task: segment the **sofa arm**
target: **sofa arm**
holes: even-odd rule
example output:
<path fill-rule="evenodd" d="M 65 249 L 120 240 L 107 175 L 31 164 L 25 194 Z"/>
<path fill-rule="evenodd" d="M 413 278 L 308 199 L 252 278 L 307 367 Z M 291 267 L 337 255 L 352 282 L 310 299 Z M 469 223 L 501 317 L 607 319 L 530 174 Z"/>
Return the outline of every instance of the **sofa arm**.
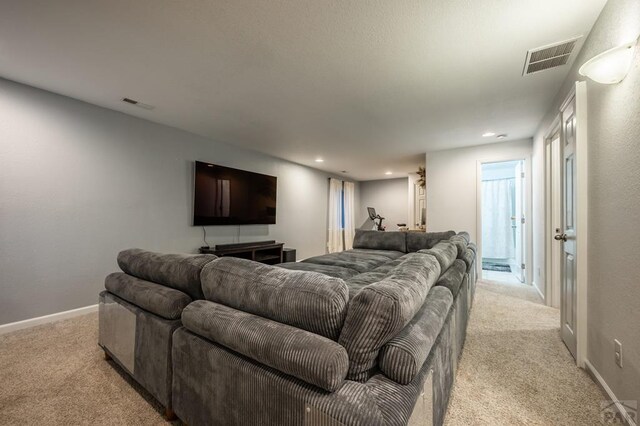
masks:
<path fill-rule="evenodd" d="M 325 337 L 300 329 L 212 302 L 203 300 L 198 300 L 188 305 L 182 313 L 182 323 L 188 330 L 263 364 L 332 392 L 338 389 L 346 378 L 349 362 L 346 350 L 339 344 Z"/>

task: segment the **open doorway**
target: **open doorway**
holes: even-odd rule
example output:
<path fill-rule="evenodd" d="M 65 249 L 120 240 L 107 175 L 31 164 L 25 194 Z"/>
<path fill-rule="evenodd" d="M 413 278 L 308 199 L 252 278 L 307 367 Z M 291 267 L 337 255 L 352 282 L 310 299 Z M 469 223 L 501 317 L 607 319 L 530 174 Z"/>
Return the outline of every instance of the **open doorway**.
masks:
<path fill-rule="evenodd" d="M 525 250 L 524 237 L 525 185 L 524 160 L 481 163 L 481 210 L 482 236 L 481 240 L 482 266 L 482 279 L 492 281 L 517 284 L 525 282 Z"/>

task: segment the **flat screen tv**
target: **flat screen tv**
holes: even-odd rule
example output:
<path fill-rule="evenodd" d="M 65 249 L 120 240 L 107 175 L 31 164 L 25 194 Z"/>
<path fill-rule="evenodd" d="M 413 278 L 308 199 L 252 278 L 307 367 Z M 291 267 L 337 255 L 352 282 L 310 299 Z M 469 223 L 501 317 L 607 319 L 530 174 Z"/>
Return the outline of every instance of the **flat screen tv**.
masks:
<path fill-rule="evenodd" d="M 276 209 L 277 177 L 196 161 L 195 165 L 194 226 L 223 225 L 276 224 Z"/>

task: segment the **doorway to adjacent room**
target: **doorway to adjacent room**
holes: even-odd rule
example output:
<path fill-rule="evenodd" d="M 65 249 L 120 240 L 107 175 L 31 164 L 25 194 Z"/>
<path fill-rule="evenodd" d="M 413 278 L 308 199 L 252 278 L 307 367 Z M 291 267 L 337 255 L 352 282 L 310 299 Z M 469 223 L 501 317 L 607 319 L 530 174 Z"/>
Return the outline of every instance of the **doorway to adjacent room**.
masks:
<path fill-rule="evenodd" d="M 482 269 L 482 279 L 492 281 L 517 284 L 525 282 L 525 208 L 525 168 L 524 160 L 505 161 L 482 163 L 481 168 L 481 211 L 482 235 L 481 239 Z"/>

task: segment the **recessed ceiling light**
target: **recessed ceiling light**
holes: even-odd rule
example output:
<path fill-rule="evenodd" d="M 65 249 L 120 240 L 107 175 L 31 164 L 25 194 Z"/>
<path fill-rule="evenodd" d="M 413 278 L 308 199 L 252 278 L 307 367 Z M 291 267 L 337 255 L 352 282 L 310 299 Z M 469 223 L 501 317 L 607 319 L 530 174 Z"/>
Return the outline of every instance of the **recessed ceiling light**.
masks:
<path fill-rule="evenodd" d="M 393 173 L 391 171 L 387 171 L 386 173 L 385 171 L 385 175 L 390 175 Z"/>
<path fill-rule="evenodd" d="M 496 133 L 494 132 L 486 132 L 482 134 L 482 137 L 491 137 L 496 135 Z"/>
<path fill-rule="evenodd" d="M 320 163 L 324 162 L 325 161 L 321 158 L 317 158 L 316 157 L 315 162 Z"/>
<path fill-rule="evenodd" d="M 506 134 L 499 134 L 501 135 L 497 135 L 497 139 L 503 139 L 507 138 L 508 135 Z"/>

